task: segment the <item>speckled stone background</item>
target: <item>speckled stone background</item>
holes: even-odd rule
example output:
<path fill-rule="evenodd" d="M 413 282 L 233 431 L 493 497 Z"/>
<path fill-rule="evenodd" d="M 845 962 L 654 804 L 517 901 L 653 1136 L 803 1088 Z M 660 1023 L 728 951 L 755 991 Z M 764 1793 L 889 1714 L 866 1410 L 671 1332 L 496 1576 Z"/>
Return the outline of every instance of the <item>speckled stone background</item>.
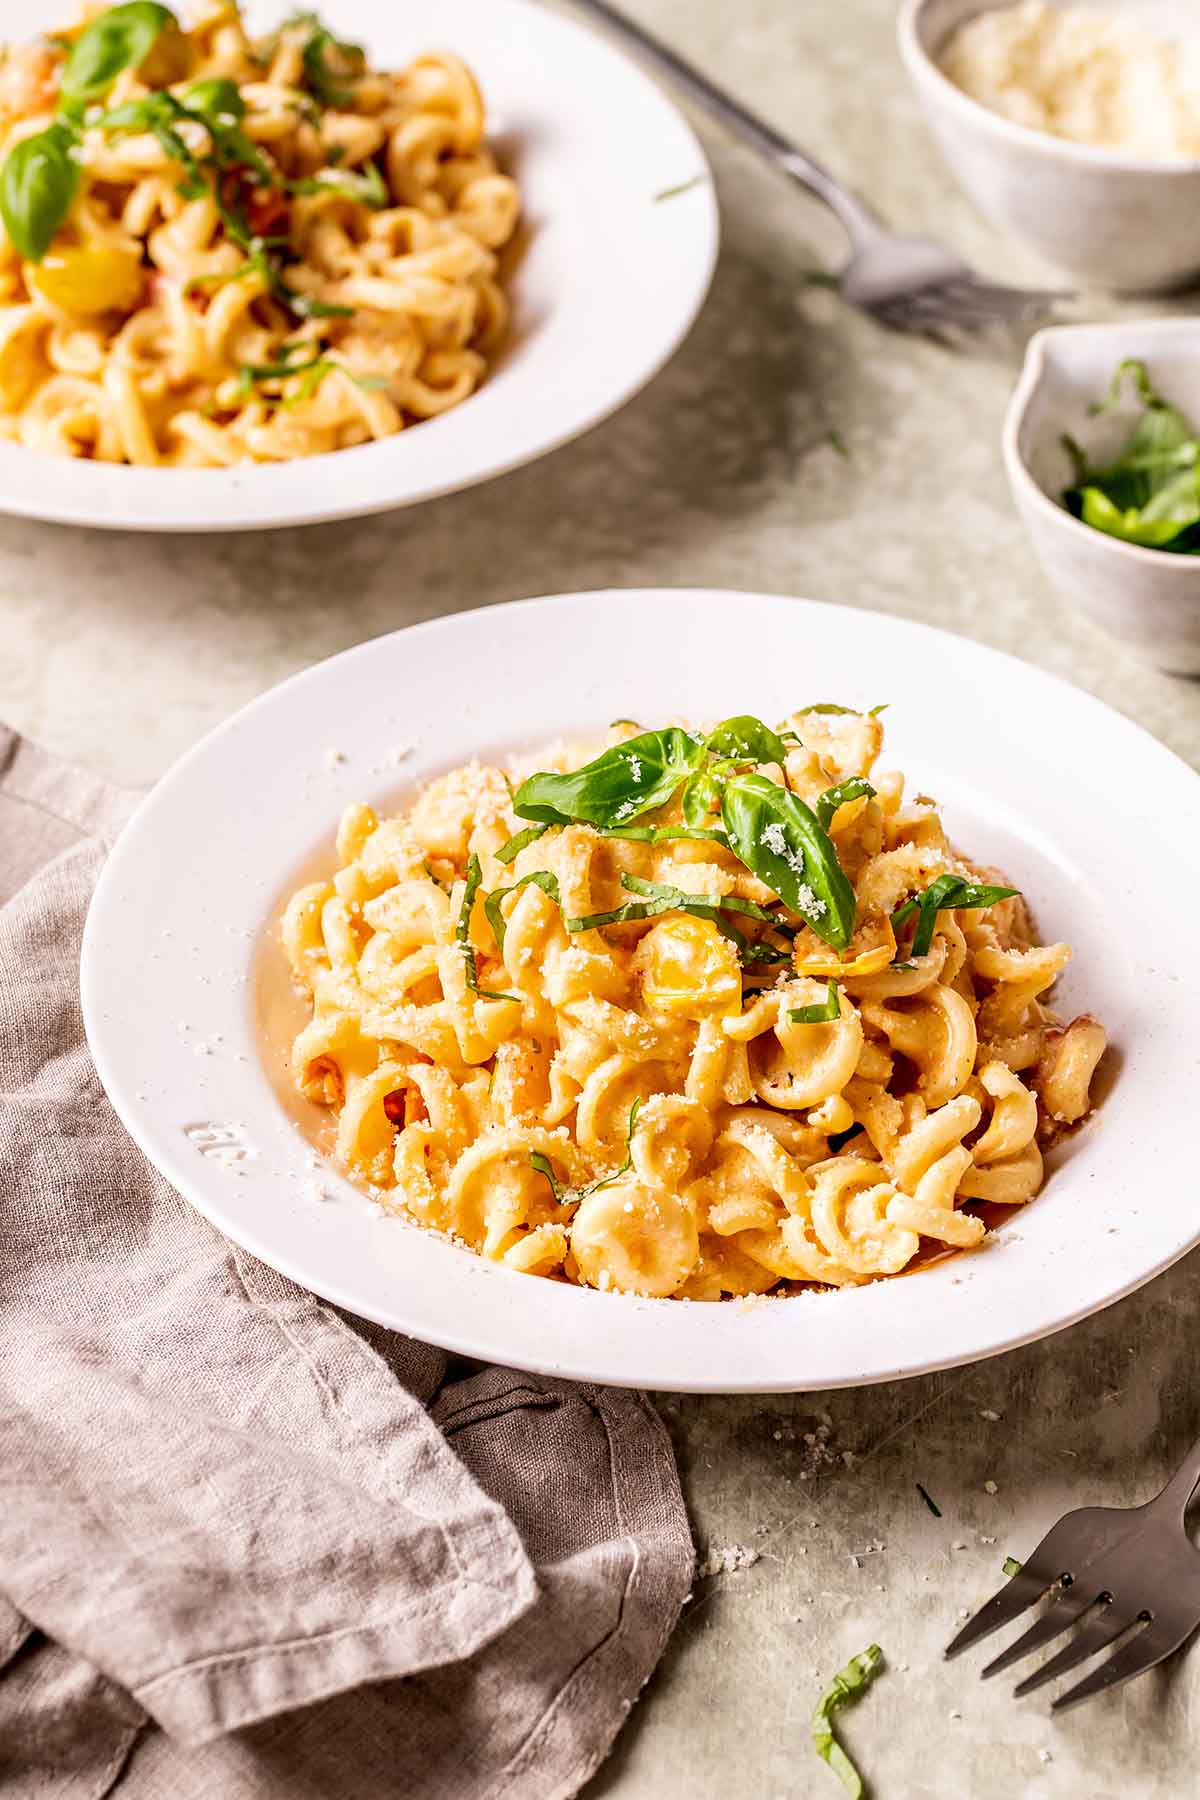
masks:
<path fill-rule="evenodd" d="M 1200 763 L 1200 694 L 1195 686 L 1137 667 L 1068 610 L 1041 578 L 1009 503 L 997 443 L 1020 346 L 960 353 L 889 337 L 802 282 L 804 272 L 839 255 L 839 232 L 814 204 L 706 129 L 720 194 L 725 245 L 703 318 L 669 369 L 618 417 L 547 461 L 472 492 L 374 520 L 252 537 L 175 539 L 79 532 L 0 519 L 0 714 L 55 749 L 129 784 L 146 782 L 232 709 L 298 668 L 367 637 L 446 611 L 539 593 L 620 584 L 709 584 L 803 594 L 931 621 L 1045 664 L 1137 719 L 1184 757 Z M 1012 1702 L 1006 1681 L 981 1688 L 978 1653 L 944 1667 L 939 1652 L 961 1613 L 997 1586 L 1004 1555 L 1023 1556 L 1058 1512 L 1087 1500 L 1123 1504 L 1147 1497 L 1200 1429 L 1200 1382 L 1194 1325 L 1200 1264 L 1194 1257 L 1132 1299 L 1062 1337 L 968 1370 L 865 1391 L 761 1400 L 664 1397 L 702 1551 L 739 1544 L 759 1552 L 750 1567 L 701 1579 L 666 1657 L 589 1796 L 623 1797 L 835 1796 L 842 1790 L 808 1745 L 808 1715 L 820 1685 L 850 1654 L 877 1639 L 890 1667 L 843 1726 L 880 1800 L 1155 1800 L 1195 1794 L 1200 1652 L 1052 1724 L 1042 1699 Z M 941 164 L 906 83 L 893 42 L 894 0 L 630 0 L 630 9 L 857 182 L 897 225 L 935 230 L 993 273 L 1040 273 L 976 217 Z M 1172 1129 L 1182 1092 L 1147 1129 Z M 1105 316 L 1119 309 L 1092 296 L 1079 316 Z M 915 1491 L 919 1480 L 943 1509 L 935 1519 Z"/>

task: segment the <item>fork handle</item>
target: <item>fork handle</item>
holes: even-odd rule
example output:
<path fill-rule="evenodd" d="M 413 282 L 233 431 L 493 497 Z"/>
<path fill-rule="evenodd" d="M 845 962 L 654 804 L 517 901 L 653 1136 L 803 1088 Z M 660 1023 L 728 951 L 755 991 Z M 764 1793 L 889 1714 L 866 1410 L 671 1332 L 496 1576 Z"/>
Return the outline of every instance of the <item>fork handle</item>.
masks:
<path fill-rule="evenodd" d="M 604 22 L 638 49 L 643 58 L 682 90 L 689 98 L 794 181 L 823 201 L 836 214 L 856 248 L 879 236 L 884 227 L 866 205 L 823 166 L 669 48 L 605 0 L 575 0 L 582 9 Z"/>
<path fill-rule="evenodd" d="M 1181 1517 L 1187 1512 L 1190 1502 L 1200 1480 L 1200 1439 L 1190 1449 L 1179 1468 L 1159 1494 L 1149 1503 L 1151 1507 Z"/>

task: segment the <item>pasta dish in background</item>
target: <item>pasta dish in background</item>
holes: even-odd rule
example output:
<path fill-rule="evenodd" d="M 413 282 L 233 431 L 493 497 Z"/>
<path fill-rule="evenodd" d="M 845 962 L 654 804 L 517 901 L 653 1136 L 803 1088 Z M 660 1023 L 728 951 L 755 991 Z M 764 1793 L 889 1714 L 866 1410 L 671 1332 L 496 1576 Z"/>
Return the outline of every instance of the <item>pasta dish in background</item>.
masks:
<path fill-rule="evenodd" d="M 360 47 L 340 41 L 313 13 L 297 13 L 268 38 L 249 39 L 230 0 L 206 5 L 186 32 L 164 6 L 133 0 L 63 32 L 7 52 L 0 71 L 0 433 L 32 449 L 133 464 L 208 467 L 297 458 L 385 437 L 456 405 L 477 388 L 508 321 L 497 256 L 516 230 L 520 195 L 486 146 L 483 102 L 467 65 L 447 52 L 424 54 L 395 74 L 371 69 Z"/>
<path fill-rule="evenodd" d="M 1044 1149 L 1086 1116 L 1105 1032 L 1086 1014 L 1062 1025 L 1047 1000 L 1071 953 L 1066 943 L 1040 944 L 1021 895 L 951 846 L 932 799 L 906 796 L 900 773 L 873 773 L 884 735 L 880 717 L 824 703 L 798 711 L 776 730 L 747 714 L 702 733 L 618 723 L 601 755 L 566 752 L 542 763 L 514 790 L 502 769 L 471 764 L 436 779 L 404 814 L 381 819 L 365 804 L 349 808 L 338 831 L 338 873 L 295 893 L 282 920 L 283 945 L 312 1017 L 294 1042 L 293 1073 L 301 1092 L 337 1115 L 337 1159 L 388 1207 L 517 1270 L 643 1295 L 713 1300 L 799 1283 L 841 1286 L 899 1273 L 925 1248 L 969 1248 L 986 1235 L 978 1203 L 1019 1206 L 1041 1187 Z"/>

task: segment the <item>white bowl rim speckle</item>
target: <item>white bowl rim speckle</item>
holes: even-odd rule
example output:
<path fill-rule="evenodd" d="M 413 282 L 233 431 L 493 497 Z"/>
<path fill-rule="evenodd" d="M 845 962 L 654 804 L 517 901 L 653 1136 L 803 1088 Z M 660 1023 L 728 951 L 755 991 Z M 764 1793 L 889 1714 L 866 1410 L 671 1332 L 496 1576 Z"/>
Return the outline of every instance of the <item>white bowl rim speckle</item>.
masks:
<path fill-rule="evenodd" d="M 1123 360 L 1119 347 L 1135 333 L 1139 340 L 1158 340 L 1167 345 L 1190 337 L 1200 362 L 1200 315 L 1091 324 L 1067 324 L 1043 328 L 1029 339 L 1022 371 L 1006 411 L 1001 438 L 1002 454 L 1009 477 L 1039 512 L 1072 533 L 1082 534 L 1094 546 L 1098 543 L 1114 556 L 1125 559 L 1133 567 L 1141 566 L 1191 579 L 1200 599 L 1200 560 L 1137 544 L 1101 531 L 1079 519 L 1051 496 L 1032 474 L 1021 448 L 1021 432 L 1031 404 L 1045 379 L 1047 352 L 1056 343 L 1073 338 L 1113 344 L 1113 370 Z"/>
<path fill-rule="evenodd" d="M 1171 177 L 1193 176 L 1200 171 L 1200 157 L 1182 156 L 1163 158 L 1137 156 L 1123 151 L 1083 143 L 1020 124 L 992 110 L 957 86 L 943 71 L 923 42 L 920 31 L 922 16 L 936 0 L 904 0 L 896 23 L 901 52 L 914 75 L 925 75 L 936 83 L 941 100 L 956 110 L 966 124 L 991 134 L 997 140 L 1028 150 L 1037 149 L 1061 160 L 1104 170 Z M 981 6 L 979 12 L 1003 9 L 1017 0 L 997 0 L 993 6 Z"/>

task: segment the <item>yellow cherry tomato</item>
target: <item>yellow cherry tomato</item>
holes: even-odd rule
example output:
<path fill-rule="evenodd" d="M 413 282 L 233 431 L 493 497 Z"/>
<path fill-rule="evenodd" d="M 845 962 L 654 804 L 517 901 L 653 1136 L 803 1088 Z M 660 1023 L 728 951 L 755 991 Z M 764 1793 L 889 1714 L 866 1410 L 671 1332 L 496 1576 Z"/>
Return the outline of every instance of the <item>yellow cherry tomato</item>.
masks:
<path fill-rule="evenodd" d="M 26 264 L 26 277 L 30 285 L 54 305 L 70 313 L 88 315 L 131 310 L 137 305 L 143 292 L 144 274 L 138 249 L 118 244 L 98 244 L 50 250 L 39 264 Z"/>
<path fill-rule="evenodd" d="M 657 923 L 638 946 L 637 960 L 643 974 L 643 993 L 648 1003 L 657 1009 L 693 1019 L 739 1010 L 743 985 L 737 951 L 710 920 L 686 915 Z"/>

